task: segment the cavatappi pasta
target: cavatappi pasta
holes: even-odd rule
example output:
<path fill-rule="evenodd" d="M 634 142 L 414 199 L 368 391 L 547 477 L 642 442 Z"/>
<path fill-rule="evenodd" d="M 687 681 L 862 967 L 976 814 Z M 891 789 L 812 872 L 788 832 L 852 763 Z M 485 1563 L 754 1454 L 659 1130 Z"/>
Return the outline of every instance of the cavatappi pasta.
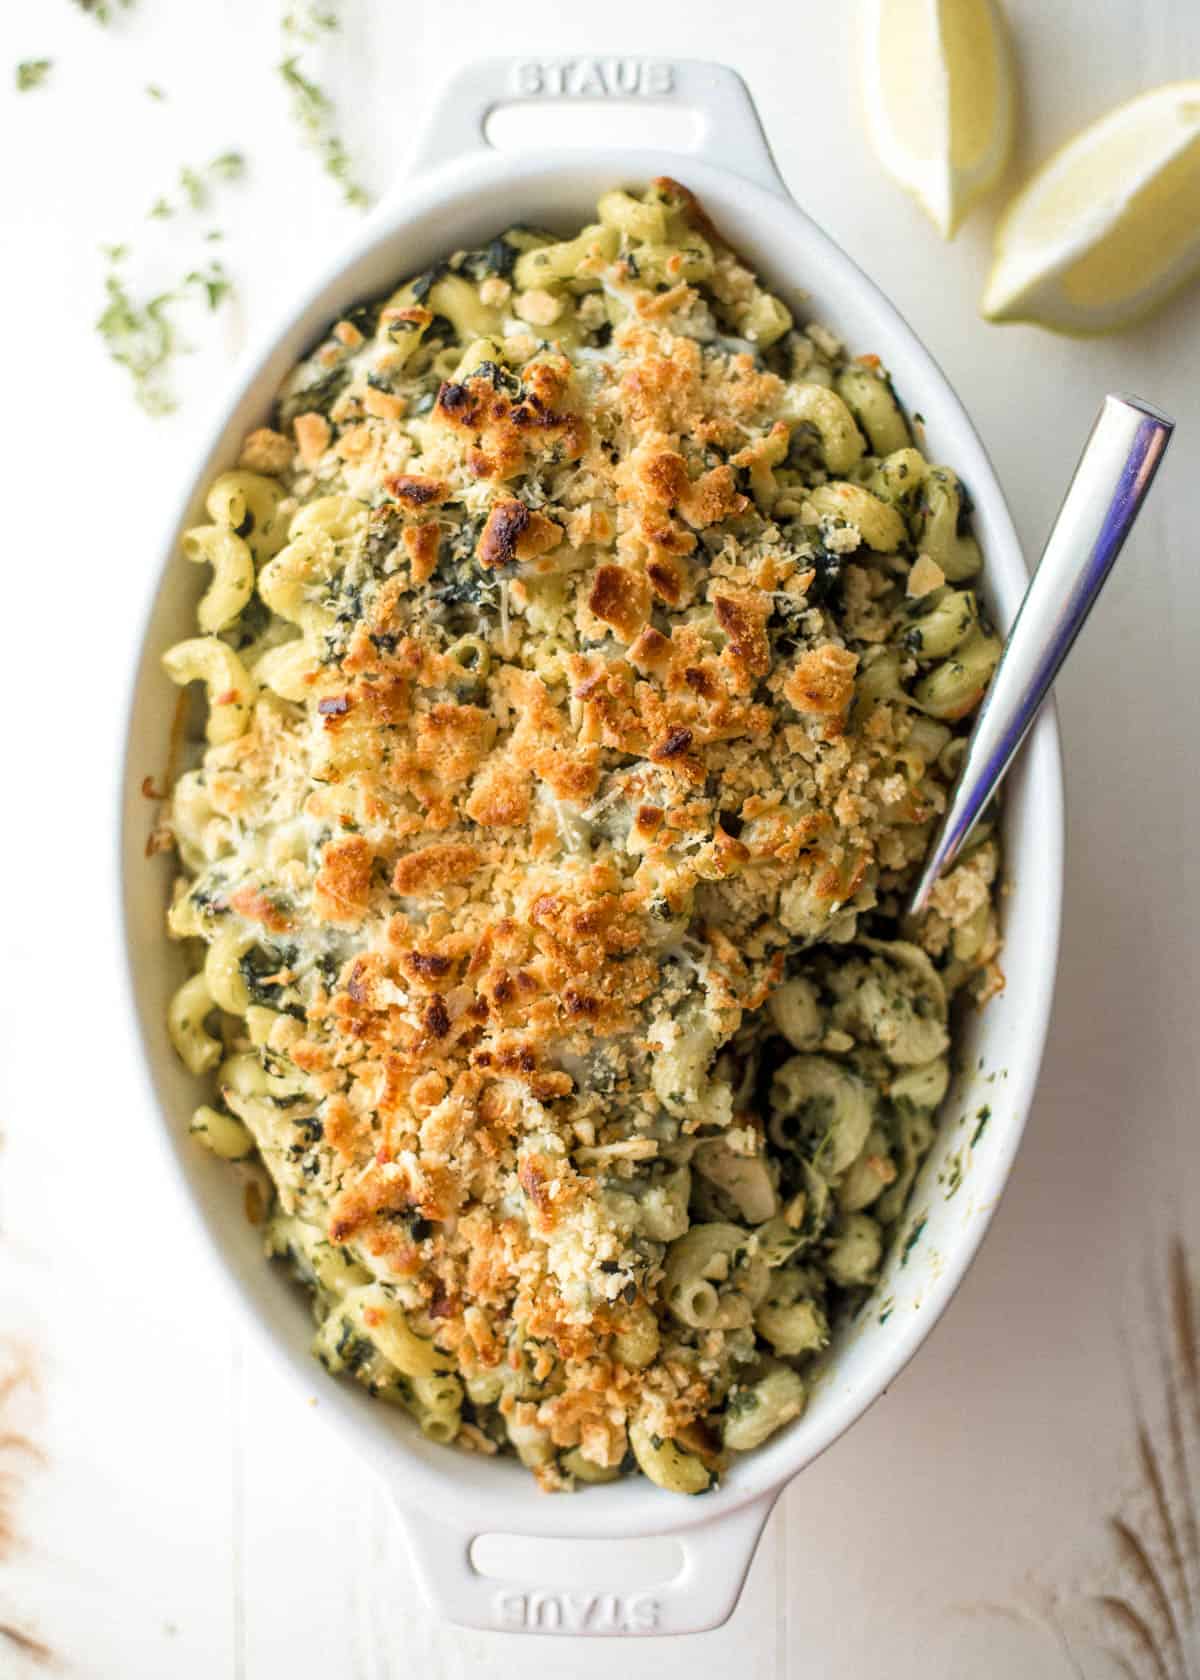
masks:
<path fill-rule="evenodd" d="M 897 921 L 999 649 L 972 583 L 981 567 L 966 492 L 949 467 L 930 464 L 876 357 L 849 358 L 832 334 L 794 318 L 721 240 L 684 189 L 663 180 L 638 197 L 614 190 L 573 238 L 516 227 L 346 314 L 285 383 L 271 427 L 252 432 L 183 541 L 183 558 L 209 568 L 195 635 L 165 655 L 171 679 L 204 685 L 207 738 L 175 785 L 163 824 L 182 866 L 168 920 L 193 969 L 172 1003 L 168 1028 L 186 1066 L 212 1082 L 191 1128 L 201 1144 L 271 1181 L 267 1244 L 313 1291 L 319 1359 L 412 1414 L 428 1437 L 486 1454 L 513 1450 L 548 1490 L 638 1470 L 666 1489 L 703 1493 L 726 1461 L 798 1415 L 838 1310 L 870 1287 L 926 1151 L 947 1083 L 951 999 L 998 988 L 994 843 L 985 836 L 936 890 L 933 909 L 914 933 Z"/>

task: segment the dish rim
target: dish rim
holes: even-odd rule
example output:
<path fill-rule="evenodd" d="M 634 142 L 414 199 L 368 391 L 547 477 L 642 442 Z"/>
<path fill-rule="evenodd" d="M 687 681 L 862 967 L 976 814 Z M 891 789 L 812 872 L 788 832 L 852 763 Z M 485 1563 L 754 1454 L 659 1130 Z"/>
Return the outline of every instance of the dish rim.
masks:
<path fill-rule="evenodd" d="M 147 1017 L 134 935 L 138 879 L 129 864 L 141 859 L 146 828 L 138 725 L 150 672 L 156 663 L 164 603 L 197 593 L 195 579 L 175 559 L 178 535 L 204 486 L 251 421 L 266 412 L 281 377 L 318 325 L 371 289 L 349 279 L 417 230 L 424 261 L 432 222 L 442 223 L 441 250 L 469 242 L 490 212 L 482 208 L 501 187 L 590 205 L 595 195 L 583 182 L 643 180 L 671 172 L 692 189 L 733 243 L 767 250 L 766 270 L 793 272 L 792 264 L 770 260 L 770 247 L 806 246 L 818 293 L 849 297 L 851 314 L 877 322 L 871 345 L 891 369 L 897 350 L 922 376 L 897 378 L 901 393 L 937 414 L 938 450 L 970 484 L 986 559 L 986 577 L 1003 625 L 1010 624 L 1027 580 L 1020 547 L 995 471 L 954 389 L 891 302 L 798 206 L 702 158 L 613 147 L 548 163 L 526 153 L 482 155 L 443 165 L 384 200 L 336 262 L 328 265 L 241 363 L 201 440 L 164 530 L 159 565 L 147 595 L 125 717 L 119 858 L 121 940 L 140 1065 L 154 1112 L 154 1130 L 173 1167 L 169 1175 L 205 1234 L 205 1247 L 262 1343 L 308 1388 L 317 1370 L 309 1355 L 289 1343 L 245 1267 L 235 1261 L 199 1188 L 200 1151 L 171 1124 L 173 1104 L 164 1091 L 162 1024 Z M 623 1537 L 686 1532 L 770 1497 L 850 1428 L 901 1372 L 944 1313 L 977 1252 L 1016 1156 L 1037 1081 L 1053 998 L 1062 897 L 1063 793 L 1057 726 L 1048 707 L 1030 735 L 1020 773 L 1028 810 L 1022 819 L 1041 839 L 1042 959 L 1025 1001 L 1025 1053 L 1004 1091 L 1009 1117 L 1001 1145 L 980 1169 L 988 1204 L 962 1233 L 929 1289 L 928 1304 L 875 1360 L 873 1381 L 805 1418 L 734 1464 L 718 1489 L 701 1500 L 672 1500 L 650 1484 L 627 1480 L 566 1500 L 529 1499 L 489 1460 L 486 1492 L 469 1472 L 472 1460 L 398 1428 L 387 1432 L 397 1463 L 381 1466 L 371 1444 L 381 1433 L 363 1423 L 364 1400 L 327 1378 L 321 1384 L 322 1408 L 385 1470 L 401 1504 L 436 1509 L 477 1534 L 489 1528 L 546 1537 Z M 278 1296 L 282 1286 L 259 1259 L 262 1278 Z M 420 266 L 388 257 L 393 276 Z M 229 1195 L 229 1219 L 243 1217 L 237 1195 Z M 837 314 L 821 300 L 815 318 Z M 735 229 L 753 224 L 753 234 L 737 238 Z"/>

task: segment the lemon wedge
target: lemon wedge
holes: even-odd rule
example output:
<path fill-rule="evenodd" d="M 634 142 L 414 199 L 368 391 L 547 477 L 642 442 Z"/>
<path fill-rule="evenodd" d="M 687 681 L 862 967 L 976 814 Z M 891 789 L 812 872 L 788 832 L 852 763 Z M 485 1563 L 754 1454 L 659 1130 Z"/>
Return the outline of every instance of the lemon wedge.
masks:
<path fill-rule="evenodd" d="M 1061 332 L 1091 335 L 1113 331 L 1147 314 L 1200 268 L 1200 80 L 1158 87 L 1121 106 L 1079 134 L 1045 164 L 1014 199 L 997 230 L 994 259 L 981 306 L 985 316 L 992 321 L 1032 321 Z"/>
<path fill-rule="evenodd" d="M 945 238 L 951 238 L 972 205 L 996 183 L 1008 160 L 1013 131 L 1013 74 L 1005 26 L 994 0 L 863 0 L 863 86 L 868 130 L 875 150 L 888 172 L 918 199 Z"/>

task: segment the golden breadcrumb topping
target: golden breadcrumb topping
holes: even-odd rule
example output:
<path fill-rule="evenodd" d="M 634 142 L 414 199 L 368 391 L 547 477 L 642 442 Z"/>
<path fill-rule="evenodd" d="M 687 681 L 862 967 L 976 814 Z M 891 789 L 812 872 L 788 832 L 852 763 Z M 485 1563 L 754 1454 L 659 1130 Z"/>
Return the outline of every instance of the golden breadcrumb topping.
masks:
<path fill-rule="evenodd" d="M 172 677 L 207 683 L 207 743 L 175 787 L 167 820 L 183 865 L 169 926 L 195 960 L 170 1018 L 179 1053 L 217 1092 L 194 1121 L 202 1142 L 270 1177 L 269 1243 L 314 1290 L 320 1358 L 412 1412 L 429 1435 L 483 1452 L 513 1448 L 550 1489 L 638 1468 L 665 1487 L 702 1492 L 725 1460 L 798 1414 L 837 1305 L 871 1285 L 924 1153 L 948 1078 L 949 998 L 996 989 L 995 847 L 987 837 L 938 888 L 922 928 L 899 919 L 998 650 L 968 581 L 980 566 L 965 491 L 949 469 L 931 465 L 877 358 L 852 359 L 825 329 L 802 326 L 718 236 L 683 187 L 661 180 L 640 196 L 606 193 L 596 221 L 568 239 L 519 227 L 447 260 L 337 322 L 284 385 L 271 425 L 252 432 L 183 547 L 213 568 L 196 638 L 166 655 Z"/>

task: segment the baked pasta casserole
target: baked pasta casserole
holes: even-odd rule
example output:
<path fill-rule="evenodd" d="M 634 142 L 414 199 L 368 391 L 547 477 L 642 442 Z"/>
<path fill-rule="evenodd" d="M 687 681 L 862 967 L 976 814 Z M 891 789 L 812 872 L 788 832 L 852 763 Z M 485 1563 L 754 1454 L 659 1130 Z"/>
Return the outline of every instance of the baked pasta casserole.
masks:
<path fill-rule="evenodd" d="M 721 239 L 685 188 L 663 179 L 639 196 L 614 189 L 574 238 L 517 226 L 343 315 L 284 384 L 273 416 L 208 490 L 206 521 L 184 534 L 183 557 L 209 567 L 195 635 L 164 656 L 172 680 L 205 685 L 207 739 L 172 786 L 156 838 L 181 864 L 168 926 L 190 961 L 168 1021 L 180 1057 L 212 1086 L 192 1130 L 217 1155 L 242 1163 L 273 1254 L 312 1291 L 320 1361 L 412 1414 L 427 1436 L 480 1453 L 515 1452 L 547 1490 L 639 1471 L 667 1490 L 703 1493 L 727 1461 L 799 1414 L 834 1320 L 869 1291 L 929 1143 L 948 1080 L 951 1002 L 997 989 L 996 846 L 984 831 L 914 929 L 900 915 L 1000 648 L 970 584 L 981 566 L 966 490 L 949 467 L 930 464 L 877 356 L 850 357 L 830 331 L 794 317 Z"/>

